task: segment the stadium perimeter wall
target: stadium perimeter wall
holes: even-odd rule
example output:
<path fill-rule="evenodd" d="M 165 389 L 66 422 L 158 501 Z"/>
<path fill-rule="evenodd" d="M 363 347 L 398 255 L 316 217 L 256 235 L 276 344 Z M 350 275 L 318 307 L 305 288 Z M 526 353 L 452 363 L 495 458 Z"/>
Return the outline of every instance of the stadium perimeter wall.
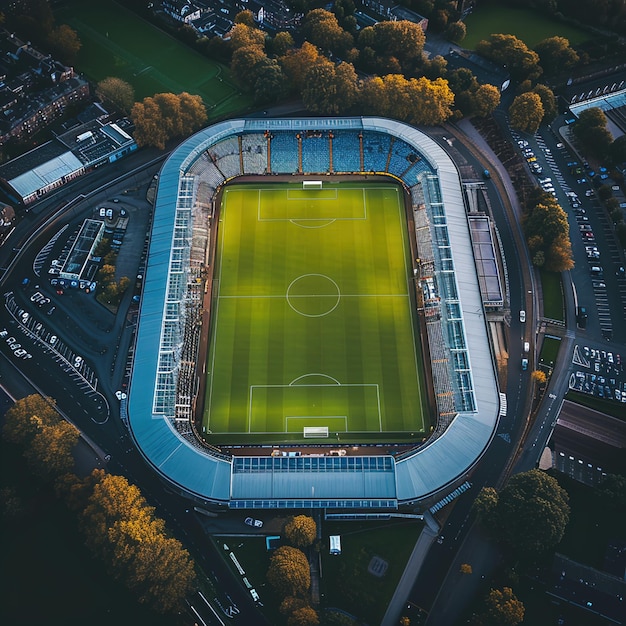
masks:
<path fill-rule="evenodd" d="M 185 141 L 170 156 L 160 172 L 138 330 L 128 406 L 130 432 L 141 454 L 166 481 L 206 504 L 243 507 L 242 503 L 269 507 L 288 506 L 304 502 L 311 506 L 333 506 L 342 501 L 345 508 L 358 508 L 365 502 L 373 508 L 382 498 L 390 507 L 419 503 L 464 479 L 491 442 L 497 426 L 499 406 L 497 382 L 487 331 L 458 170 L 446 152 L 425 134 L 400 122 L 379 118 L 232 119 L 205 129 Z M 170 418 L 153 412 L 162 330 L 167 308 L 167 283 L 181 180 L 197 160 L 218 141 L 245 132 L 273 130 L 295 131 L 311 129 L 352 129 L 385 133 L 409 143 L 427 160 L 437 177 L 456 274 L 456 281 L 470 363 L 475 402 L 473 410 L 457 413 L 441 436 L 402 459 L 385 458 L 384 469 L 378 476 L 357 471 L 341 472 L 341 481 L 331 472 L 301 471 L 283 475 L 278 492 L 272 488 L 272 471 L 253 474 L 233 471 L 233 459 L 211 453 L 180 435 Z"/>

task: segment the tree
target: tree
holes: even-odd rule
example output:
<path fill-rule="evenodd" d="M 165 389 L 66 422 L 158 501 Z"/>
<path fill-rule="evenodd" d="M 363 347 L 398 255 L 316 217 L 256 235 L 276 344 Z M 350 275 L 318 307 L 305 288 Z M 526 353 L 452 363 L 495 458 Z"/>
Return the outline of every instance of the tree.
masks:
<path fill-rule="evenodd" d="M 544 117 L 544 111 L 541 99 L 537 93 L 527 92 L 515 97 L 509 109 L 510 126 L 516 130 L 532 134 L 536 132 Z"/>
<path fill-rule="evenodd" d="M 246 25 L 246 23 L 241 22 L 235 24 L 231 30 L 229 43 L 233 51 L 235 51 L 241 48 L 251 46 L 263 50 L 264 48 L 266 36 L 265 32 L 259 29 Z"/>
<path fill-rule="evenodd" d="M 45 398 L 37 394 L 33 394 L 16 401 L 13 405 L 5 414 L 5 422 L 3 428 L 3 437 L 11 443 L 28 446 L 37 434 L 41 424 L 51 424 L 59 422 L 59 415 L 55 408 L 55 402 L 50 398 Z"/>
<path fill-rule="evenodd" d="M 543 40 L 535 46 L 535 50 L 539 56 L 539 61 L 544 73 L 549 77 L 561 72 L 566 72 L 573 68 L 579 61 L 578 54 L 570 47 L 570 43 L 568 39 L 559 36 L 555 36 Z"/>
<path fill-rule="evenodd" d="M 461 21 L 455 21 L 448 24 L 445 31 L 445 36 L 448 41 L 458 44 L 466 37 L 466 33 L 467 31 L 465 23 Z"/>
<path fill-rule="evenodd" d="M 255 28 L 255 23 L 254 16 L 253 12 L 249 10 L 243 10 L 238 13 L 235 17 L 234 22 L 236 24 L 243 24 L 251 28 Z"/>
<path fill-rule="evenodd" d="M 279 61 L 286 75 L 287 75 L 296 91 L 300 92 L 304 84 L 306 74 L 309 69 L 320 62 L 326 63 L 328 60 L 321 56 L 317 47 L 310 43 L 305 41 L 299 49 L 291 49 L 284 55 L 280 57 Z"/>
<path fill-rule="evenodd" d="M 267 59 L 258 63 L 256 70 L 256 78 L 254 84 L 254 99 L 256 103 L 276 102 L 282 99 L 287 95 L 289 87 L 288 83 L 281 67 L 276 59 Z"/>
<path fill-rule="evenodd" d="M 499 104 L 501 98 L 499 89 L 493 85 L 489 84 L 484 84 L 479 86 L 473 93 L 473 105 L 472 110 L 474 115 L 478 117 L 486 117 L 492 114 Z"/>
<path fill-rule="evenodd" d="M 478 518 L 489 523 L 497 507 L 499 499 L 497 491 L 491 487 L 483 487 L 474 501 L 472 505 L 472 509 Z"/>
<path fill-rule="evenodd" d="M 462 563 L 460 567 L 460 573 L 465 574 L 463 575 L 468 575 L 473 573 L 473 569 L 471 565 L 472 564 Z"/>
<path fill-rule="evenodd" d="M 129 114 L 135 101 L 135 96 L 133 87 L 125 81 L 116 77 L 107 77 L 98 83 L 96 89 L 96 94 L 103 100 L 109 102 L 124 113 Z"/>
<path fill-rule="evenodd" d="M 607 474 L 602 480 L 597 489 L 597 495 L 599 499 L 612 509 L 618 511 L 626 511 L 626 476 L 617 474 Z"/>
<path fill-rule="evenodd" d="M 339 24 L 335 15 L 324 9 L 314 9 L 307 14 L 303 22 L 302 31 L 307 41 L 312 43 L 327 53 L 331 52 L 343 59 L 345 54 L 353 45 L 354 40 L 351 34 L 343 30 Z"/>
<path fill-rule="evenodd" d="M 454 100 L 454 95 L 446 80 L 439 78 L 433 81 L 423 77 L 409 80 L 409 95 L 412 105 L 408 121 L 414 124 L 421 124 L 431 126 L 439 125 L 447 120 L 452 114 L 452 107 Z"/>
<path fill-rule="evenodd" d="M 610 147 L 610 158 L 613 163 L 620 163 L 626 160 L 626 135 L 621 135 L 614 140 Z"/>
<path fill-rule="evenodd" d="M 71 471 L 74 467 L 74 460 L 72 452 L 79 438 L 80 434 L 76 427 L 64 420 L 57 420 L 51 423 L 41 423 L 37 432 L 23 454 L 33 472 L 45 479 L 53 479 Z"/>
<path fill-rule="evenodd" d="M 308 592 L 310 585 L 310 572 L 308 560 L 301 550 L 288 546 L 281 546 L 275 550 L 271 558 L 267 576 L 269 582 L 278 592 L 286 596 L 302 597 Z"/>
<path fill-rule="evenodd" d="M 317 612 L 311 606 L 305 606 L 295 610 L 288 618 L 287 622 L 288 626 L 318 626 L 320 622 Z"/>
<path fill-rule="evenodd" d="M 164 521 L 154 516 L 154 508 L 148 505 L 136 486 L 130 485 L 124 477 L 108 475 L 101 470 L 94 470 L 90 482 L 94 486 L 85 508 L 80 514 L 80 525 L 86 537 L 86 544 L 104 563 L 108 573 L 125 584 L 137 597 L 139 601 L 162 613 L 180 609 L 183 600 L 195 583 L 195 567 L 187 551 L 182 548 L 181 543 L 166 534 Z"/>
<path fill-rule="evenodd" d="M 291 614 L 296 610 L 303 607 L 308 606 L 308 604 L 306 600 L 302 598 L 291 596 L 286 596 L 282 601 L 279 608 L 280 613 L 287 616 Z"/>
<path fill-rule="evenodd" d="M 292 35 L 288 32 L 283 31 L 276 34 L 276 35 L 271 42 L 271 47 L 273 54 L 279 57 L 284 56 L 290 49 L 294 47 L 294 41 Z"/>
<path fill-rule="evenodd" d="M 573 267 L 573 261 L 569 236 L 569 225 L 566 214 L 554 198 L 542 190 L 538 190 L 535 194 L 529 195 L 529 205 L 523 216 L 523 226 L 529 250 L 533 256 L 533 263 L 552 271 L 564 271 Z"/>
<path fill-rule="evenodd" d="M 206 124 L 208 117 L 204 104 L 200 96 L 183 92 L 178 95 L 178 114 L 180 122 L 180 135 L 186 136 L 191 134 Z"/>
<path fill-rule="evenodd" d="M 479 622 L 481 626 L 516 626 L 523 621 L 525 610 L 524 605 L 515 596 L 510 587 L 505 587 L 501 590 L 497 589 L 492 589 L 485 600 L 485 609 L 479 616 Z"/>
<path fill-rule="evenodd" d="M 403 73 L 407 74 L 412 70 L 415 62 L 421 60 L 423 50 L 425 42 L 425 34 L 419 25 L 406 20 L 386 21 L 377 22 L 372 28 L 373 41 L 370 46 L 381 56 L 396 58 L 400 64 Z M 359 45 L 362 40 L 359 36 Z"/>
<path fill-rule="evenodd" d="M 184 92 L 177 96 L 171 93 L 160 93 L 136 103 L 132 108 L 131 117 L 135 125 L 134 137 L 139 146 L 153 146 L 163 150 L 166 142 L 174 138 L 188 135 L 196 130 L 206 123 L 207 117 L 206 110 L 200 96 L 188 94 Z"/>
<path fill-rule="evenodd" d="M 312 517 L 305 515 L 296 515 L 289 518 L 284 527 L 284 532 L 287 539 L 292 545 L 298 548 L 305 548 L 311 545 L 316 538 L 317 530 L 315 521 Z"/>
<path fill-rule="evenodd" d="M 269 60 L 262 48 L 253 45 L 238 48 L 233 54 L 230 67 L 233 76 L 241 87 L 250 90 L 255 84 L 257 76 L 257 69 L 262 64 Z"/>
<path fill-rule="evenodd" d="M 555 547 L 562 537 L 569 519 L 568 494 L 554 478 L 537 469 L 533 469 L 513 476 L 499 495 L 494 522 L 498 538 L 517 554 L 521 558 L 533 558 Z"/>
<path fill-rule="evenodd" d="M 541 386 L 541 385 L 545 385 L 547 378 L 546 373 L 541 370 L 534 370 L 531 375 L 532 378 L 534 382 Z"/>
<path fill-rule="evenodd" d="M 557 107 L 556 98 L 550 88 L 543 84 L 539 84 L 534 87 L 533 92 L 537 94 L 540 97 L 544 112 L 542 122 L 550 122 L 557 116 Z"/>
<path fill-rule="evenodd" d="M 597 107 L 593 107 L 582 111 L 573 127 L 574 134 L 580 141 L 583 145 L 587 153 L 600 159 L 608 158 L 613 140 L 612 136 L 607 127 L 607 119 L 603 111 Z"/>
<path fill-rule="evenodd" d="M 542 71 L 539 65 L 539 57 L 537 53 L 527 47 L 525 43 L 513 35 L 505 34 L 492 34 L 488 40 L 481 40 L 476 47 L 477 53 L 500 65 L 506 67 L 514 80 L 521 81 L 526 79 L 535 80 L 540 76 Z"/>
<path fill-rule="evenodd" d="M 336 66 L 327 61 L 322 62 L 321 59 L 307 72 L 302 90 L 302 99 L 308 111 L 324 114 L 337 114 L 349 110 L 356 98 L 356 87 L 357 77 L 353 67 L 350 63 L 343 62 Z"/>
<path fill-rule="evenodd" d="M 47 42 L 51 49 L 54 56 L 58 58 L 68 65 L 75 63 L 78 53 L 82 45 L 76 31 L 66 24 L 62 24 L 51 31 L 47 38 Z"/>
<path fill-rule="evenodd" d="M 121 519 L 138 518 L 140 510 L 146 507 L 147 503 L 136 486 L 130 485 L 125 477 L 107 474 L 102 470 L 93 470 L 93 489 L 87 505 L 81 513 L 80 518 L 81 527 L 86 536 L 86 543 L 91 550 L 102 558 L 106 558 L 109 536 L 109 529 Z"/>

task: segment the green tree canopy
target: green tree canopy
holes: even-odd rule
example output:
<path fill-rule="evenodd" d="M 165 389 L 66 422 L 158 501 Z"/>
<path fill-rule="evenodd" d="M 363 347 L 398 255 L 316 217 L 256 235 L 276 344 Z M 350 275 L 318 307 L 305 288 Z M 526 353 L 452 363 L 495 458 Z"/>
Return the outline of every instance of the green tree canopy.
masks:
<path fill-rule="evenodd" d="M 238 13 L 235 17 L 234 22 L 236 24 L 244 24 L 250 28 L 254 28 L 255 24 L 254 15 L 252 11 L 248 10 L 243 10 Z"/>
<path fill-rule="evenodd" d="M 317 530 L 315 521 L 312 517 L 305 515 L 296 515 L 289 518 L 284 527 L 284 532 L 289 543 L 298 548 L 305 548 L 311 545 L 316 538 Z"/>
<path fill-rule="evenodd" d="M 285 596 L 301 597 L 306 595 L 310 586 L 310 570 L 308 561 L 302 550 L 288 546 L 281 546 L 275 550 L 271 558 L 267 576 L 269 582 L 278 592 Z"/>
<path fill-rule="evenodd" d="M 530 92 L 526 92 L 515 97 L 509 109 L 509 116 L 512 129 L 532 134 L 536 132 L 544 117 L 544 110 L 541 98 L 537 93 Z"/>
<path fill-rule="evenodd" d="M 523 227 L 530 253 L 534 263 L 551 271 L 558 272 L 573 268 L 573 262 L 567 216 L 556 200 L 549 194 L 538 188 L 537 191 L 529 196 L 528 203 L 523 218 Z"/>

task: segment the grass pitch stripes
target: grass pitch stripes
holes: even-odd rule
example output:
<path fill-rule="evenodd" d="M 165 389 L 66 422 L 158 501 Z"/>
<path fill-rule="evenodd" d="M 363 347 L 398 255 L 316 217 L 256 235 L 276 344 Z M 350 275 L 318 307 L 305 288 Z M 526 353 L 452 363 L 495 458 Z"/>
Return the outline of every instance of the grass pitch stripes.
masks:
<path fill-rule="evenodd" d="M 250 434 L 301 432 L 303 426 L 328 426 L 332 432 L 419 432 L 425 430 L 413 306 L 409 291 L 411 270 L 402 198 L 397 188 L 387 185 L 324 184 L 323 194 L 291 185 L 236 185 L 226 189 L 220 216 L 216 282 L 204 428 L 213 433 Z"/>

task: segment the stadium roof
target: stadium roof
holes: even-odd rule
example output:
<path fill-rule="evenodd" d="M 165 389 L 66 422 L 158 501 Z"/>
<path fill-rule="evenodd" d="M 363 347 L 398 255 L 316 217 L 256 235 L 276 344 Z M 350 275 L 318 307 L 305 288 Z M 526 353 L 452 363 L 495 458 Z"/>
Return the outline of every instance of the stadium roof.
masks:
<path fill-rule="evenodd" d="M 296 507 L 297 503 L 323 507 L 383 508 L 421 500 L 462 479 L 483 453 L 494 435 L 498 420 L 499 397 L 459 174 L 454 163 L 443 149 L 425 134 L 400 122 L 379 118 L 336 118 L 268 119 L 228 120 L 205 129 L 184 142 L 165 162 L 160 173 L 136 346 L 129 400 L 129 423 L 134 438 L 142 454 L 162 475 L 188 492 L 208 501 L 227 503 L 233 507 Z M 408 457 L 398 460 L 388 456 L 375 457 L 383 464 L 379 467 L 362 461 L 352 468 L 340 462 L 328 471 L 321 471 L 319 462 L 300 467 L 300 459 L 285 459 L 296 462 L 292 471 L 283 471 L 283 459 L 254 458 L 250 461 L 213 454 L 184 438 L 166 416 L 153 413 L 159 355 L 177 203 L 181 178 L 204 152 L 222 138 L 248 131 L 253 132 L 331 128 L 376 131 L 399 137 L 416 148 L 436 171 L 454 265 L 464 270 L 455 274 L 471 367 L 476 410 L 458 413 L 443 434 Z M 251 472 L 254 461 L 264 464 Z"/>

